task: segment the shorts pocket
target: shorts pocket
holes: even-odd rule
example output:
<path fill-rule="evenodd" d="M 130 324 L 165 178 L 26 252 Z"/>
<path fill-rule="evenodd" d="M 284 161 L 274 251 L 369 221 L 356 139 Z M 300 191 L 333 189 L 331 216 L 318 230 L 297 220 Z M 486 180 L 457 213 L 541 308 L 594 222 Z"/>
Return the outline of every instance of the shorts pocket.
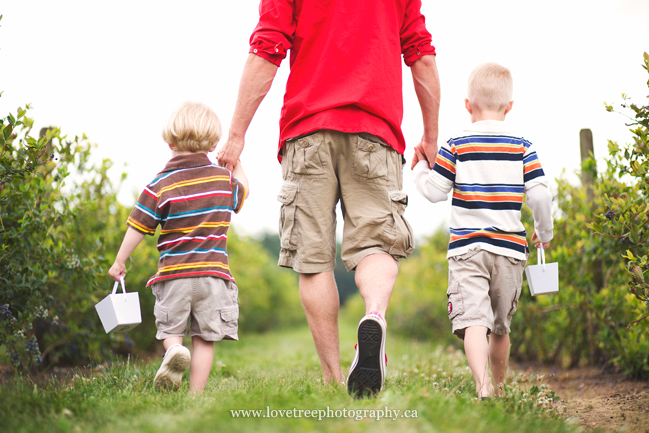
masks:
<path fill-rule="evenodd" d="M 226 282 L 227 286 L 228 293 L 235 304 L 239 305 L 238 288 L 234 282 L 228 281 L 230 282 Z"/>
<path fill-rule="evenodd" d="M 449 319 L 452 319 L 458 315 L 462 314 L 464 310 L 462 294 L 461 294 L 459 281 L 453 281 L 447 290 L 447 311 Z"/>
<path fill-rule="evenodd" d="M 516 312 L 519 300 L 521 293 L 521 286 L 519 286 L 516 290 L 515 294 L 510 311 L 508 315 L 510 318 Z"/>
<path fill-rule="evenodd" d="M 157 329 L 161 331 L 167 329 L 169 326 L 169 315 L 168 310 L 161 307 L 156 304 L 154 307 L 155 324 Z"/>
<path fill-rule="evenodd" d="M 403 215 L 407 206 L 408 200 L 407 194 L 401 191 L 390 191 L 389 196 L 393 223 L 390 228 L 391 233 L 388 237 L 390 245 L 389 254 L 398 257 L 406 258 L 411 254 L 414 249 L 414 241 L 413 232 L 411 227 Z"/>
<path fill-rule="evenodd" d="M 295 174 L 315 176 L 323 176 L 325 173 L 319 148 L 324 141 L 324 136 L 321 132 L 292 140 L 290 146 L 293 147 L 292 170 Z"/>
<path fill-rule="evenodd" d="M 356 148 L 354 154 L 353 174 L 364 179 L 371 180 L 386 179 L 388 174 L 387 151 L 387 147 L 379 143 L 373 142 L 358 136 Z"/>
<path fill-rule="evenodd" d="M 296 230 L 295 225 L 297 208 L 296 203 L 296 199 L 299 188 L 299 184 L 292 182 L 285 181 L 282 185 L 280 192 L 277 197 L 279 202 L 282 203 L 280 214 L 279 227 L 279 232 L 281 248 L 291 250 L 295 250 L 297 247 Z"/>
<path fill-rule="evenodd" d="M 237 336 L 238 326 L 239 309 L 238 305 L 233 307 L 225 308 L 220 311 L 220 315 L 222 324 L 222 332 L 225 339 L 231 339 L 238 340 L 238 334 Z"/>

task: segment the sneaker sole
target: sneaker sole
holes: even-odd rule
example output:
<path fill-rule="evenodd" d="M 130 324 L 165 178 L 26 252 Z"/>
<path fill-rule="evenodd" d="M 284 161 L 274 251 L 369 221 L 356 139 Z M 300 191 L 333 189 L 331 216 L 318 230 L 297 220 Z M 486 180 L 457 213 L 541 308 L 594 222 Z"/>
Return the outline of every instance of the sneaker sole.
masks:
<path fill-rule="evenodd" d="M 380 324 L 374 320 L 370 319 L 362 322 L 358 328 L 358 336 L 357 362 L 353 365 L 348 378 L 348 392 L 355 397 L 360 398 L 378 394 L 382 387 L 382 378 L 383 374 L 382 370 L 381 359 L 382 351 L 381 344 L 383 340 L 383 331 Z"/>
<path fill-rule="evenodd" d="M 158 389 L 175 390 L 179 389 L 185 371 L 189 366 L 191 358 L 188 354 L 178 351 L 170 355 L 169 359 L 164 359 L 154 379 L 154 384 Z"/>

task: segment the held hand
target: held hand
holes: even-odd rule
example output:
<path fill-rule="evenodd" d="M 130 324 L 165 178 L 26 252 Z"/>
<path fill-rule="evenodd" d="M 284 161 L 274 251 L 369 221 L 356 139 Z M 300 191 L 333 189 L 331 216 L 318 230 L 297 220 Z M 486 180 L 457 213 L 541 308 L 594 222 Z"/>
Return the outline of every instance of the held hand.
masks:
<path fill-rule="evenodd" d="M 411 167 L 411 171 L 416 166 L 419 161 L 423 160 L 428 161 L 423 153 L 423 151 L 418 147 L 420 146 L 416 146 L 414 149 L 414 153 L 412 162 Z"/>
<path fill-rule="evenodd" d="M 543 249 L 548 249 L 550 246 L 550 241 L 542 243 L 543 247 Z M 538 240 L 538 238 L 536 234 L 537 233 L 534 233 L 532 239 L 532 241 Z M 541 242 L 539 241 L 538 241 L 535 243 L 535 247 L 538 248 L 541 246 Z"/>
<path fill-rule="evenodd" d="M 420 149 L 425 157 L 429 164 L 429 168 L 432 169 L 435 163 L 436 158 L 438 150 L 437 144 L 436 140 L 427 139 L 426 137 L 422 137 L 421 142 L 415 147 Z"/>
<path fill-rule="evenodd" d="M 236 138 L 228 137 L 227 141 L 219 147 L 216 156 L 217 164 L 231 171 L 233 171 L 234 167 L 237 163 L 244 147 L 244 138 Z"/>
<path fill-rule="evenodd" d="M 116 261 L 115 262 L 109 270 L 108 275 L 115 280 L 119 282 L 121 278 L 124 278 L 126 273 L 124 264 L 121 264 Z"/>

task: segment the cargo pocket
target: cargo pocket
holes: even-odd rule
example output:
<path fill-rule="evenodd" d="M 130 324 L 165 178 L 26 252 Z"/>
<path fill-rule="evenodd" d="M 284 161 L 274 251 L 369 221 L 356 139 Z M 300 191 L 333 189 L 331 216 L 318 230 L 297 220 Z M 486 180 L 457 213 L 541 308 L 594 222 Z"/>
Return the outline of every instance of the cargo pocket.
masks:
<path fill-rule="evenodd" d="M 448 316 L 451 320 L 458 315 L 462 314 L 464 311 L 463 300 L 460 289 L 459 281 L 453 281 L 447 290 L 447 310 Z"/>
<path fill-rule="evenodd" d="M 160 307 L 156 304 L 154 307 L 155 324 L 158 331 L 163 331 L 169 328 L 169 320 L 168 315 L 169 317 L 168 311 L 165 309 Z"/>
<path fill-rule="evenodd" d="M 222 324 L 222 331 L 224 339 L 238 340 L 238 327 L 239 307 L 237 306 L 226 308 L 221 310 L 220 313 Z"/>
<path fill-rule="evenodd" d="M 285 181 L 282 185 L 280 192 L 277 197 L 279 202 L 282 203 L 280 214 L 279 227 L 279 232 L 281 248 L 289 250 L 294 250 L 297 248 L 297 244 L 295 223 L 297 208 L 296 203 L 296 199 L 299 188 L 299 184 L 292 182 Z"/>
<path fill-rule="evenodd" d="M 234 282 L 228 281 L 226 283 L 227 285 L 227 289 L 228 293 L 233 301 L 236 305 L 239 305 L 238 288 Z"/>
<path fill-rule="evenodd" d="M 359 136 L 357 139 L 357 143 L 355 151 L 353 169 L 353 175 L 368 180 L 375 180 L 386 179 L 388 171 L 387 160 L 387 148 L 382 144 L 370 141 Z"/>
<path fill-rule="evenodd" d="M 325 172 L 319 149 L 324 140 L 324 136 L 321 132 L 292 140 L 291 145 L 293 148 L 292 169 L 295 174 L 314 176 L 324 176 Z"/>
<path fill-rule="evenodd" d="M 521 287 L 519 286 L 516 290 L 514 300 L 513 298 L 512 305 L 510 311 L 508 315 L 511 318 L 516 311 L 521 293 Z"/>
<path fill-rule="evenodd" d="M 390 191 L 389 195 L 391 210 L 392 222 L 389 226 L 389 232 L 388 241 L 391 246 L 389 250 L 389 254 L 398 257 L 406 258 L 411 254 L 414 249 L 414 241 L 413 232 L 411 227 L 403 215 L 408 203 L 408 198 L 407 194 L 401 191 Z"/>

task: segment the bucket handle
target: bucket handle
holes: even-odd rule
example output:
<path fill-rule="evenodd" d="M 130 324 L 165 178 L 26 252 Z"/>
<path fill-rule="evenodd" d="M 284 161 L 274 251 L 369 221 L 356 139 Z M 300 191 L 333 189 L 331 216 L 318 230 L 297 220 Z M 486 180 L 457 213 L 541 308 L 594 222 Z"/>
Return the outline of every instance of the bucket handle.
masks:
<path fill-rule="evenodd" d="M 542 264 L 542 271 L 545 272 L 545 255 L 543 245 L 544 244 L 540 243 L 540 248 L 537 248 L 537 264 Z"/>
<path fill-rule="evenodd" d="M 120 282 L 118 283 L 116 280 L 112 291 L 113 296 L 115 294 L 116 294 L 118 288 L 118 284 L 120 283 L 121 283 L 122 292 L 125 294 L 126 293 L 125 289 L 124 280 L 123 276 L 120 276 Z"/>

